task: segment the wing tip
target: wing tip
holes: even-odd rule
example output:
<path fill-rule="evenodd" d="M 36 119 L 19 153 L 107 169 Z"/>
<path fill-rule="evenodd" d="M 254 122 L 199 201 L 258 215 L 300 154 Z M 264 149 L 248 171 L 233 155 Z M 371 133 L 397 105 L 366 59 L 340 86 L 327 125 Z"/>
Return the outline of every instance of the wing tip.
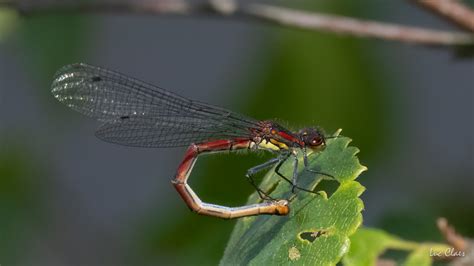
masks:
<path fill-rule="evenodd" d="M 95 68 L 83 62 L 77 62 L 79 63 L 74 63 L 66 65 L 57 70 L 53 77 L 53 81 L 51 87 L 51 92 L 54 97 L 60 102 L 64 102 L 65 98 L 63 97 L 66 90 L 73 88 L 73 86 L 66 86 L 69 79 L 73 77 L 75 73 L 82 71 L 86 69 Z"/>
<path fill-rule="evenodd" d="M 63 66 L 56 71 L 53 77 L 53 80 L 57 80 L 58 79 L 62 76 L 66 74 L 69 74 L 78 70 L 78 69 L 91 68 L 92 66 L 82 62 L 76 62 L 78 63 L 74 63 L 66 65 Z"/>

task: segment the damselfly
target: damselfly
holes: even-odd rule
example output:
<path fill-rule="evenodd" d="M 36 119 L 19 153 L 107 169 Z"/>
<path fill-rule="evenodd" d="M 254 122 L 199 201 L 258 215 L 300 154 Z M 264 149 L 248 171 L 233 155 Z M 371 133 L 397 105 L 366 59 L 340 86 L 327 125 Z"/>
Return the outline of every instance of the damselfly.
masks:
<path fill-rule="evenodd" d="M 324 134 L 318 128 L 307 128 L 296 132 L 292 132 L 272 121 L 259 121 L 230 111 L 223 108 L 188 99 L 163 89 L 113 71 L 81 63 L 64 66 L 56 73 L 52 86 L 52 93 L 56 99 L 77 111 L 105 123 L 96 131 L 96 136 L 105 141 L 124 145 L 140 147 L 176 147 L 189 146 L 172 182 L 172 183 L 189 208 L 197 213 L 224 218 L 234 218 L 262 214 L 285 215 L 289 213 L 288 199 L 273 199 L 256 184 L 252 176 L 259 171 L 275 166 L 276 173 L 292 185 L 292 190 L 298 189 L 310 192 L 311 191 L 297 186 L 298 168 L 298 153 L 302 151 L 305 170 L 316 172 L 308 168 L 307 149 L 322 150 L 326 146 Z M 249 169 L 246 176 L 264 201 L 260 203 L 238 207 L 226 207 L 202 202 L 187 182 L 198 155 L 215 152 L 239 150 L 241 149 L 255 150 L 260 149 L 275 152 L 278 156 L 265 163 Z M 281 166 L 288 158 L 293 158 L 293 176 L 289 179 L 279 172 Z"/>

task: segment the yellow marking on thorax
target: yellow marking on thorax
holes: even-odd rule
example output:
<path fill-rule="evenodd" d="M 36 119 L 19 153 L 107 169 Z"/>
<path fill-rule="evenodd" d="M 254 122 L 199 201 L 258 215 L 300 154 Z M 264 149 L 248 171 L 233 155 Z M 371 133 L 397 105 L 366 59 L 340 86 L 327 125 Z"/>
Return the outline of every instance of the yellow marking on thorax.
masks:
<path fill-rule="evenodd" d="M 278 142 L 278 141 L 274 139 L 270 139 L 270 142 L 275 145 L 279 147 L 281 149 L 286 149 L 287 151 L 288 147 L 285 143 L 281 142 Z"/>
<path fill-rule="evenodd" d="M 288 149 L 288 146 L 285 144 L 277 141 L 273 139 L 270 139 L 270 141 L 264 140 L 261 141 L 258 145 L 259 148 L 262 149 L 267 149 L 271 150 L 278 151 L 282 149 Z"/>

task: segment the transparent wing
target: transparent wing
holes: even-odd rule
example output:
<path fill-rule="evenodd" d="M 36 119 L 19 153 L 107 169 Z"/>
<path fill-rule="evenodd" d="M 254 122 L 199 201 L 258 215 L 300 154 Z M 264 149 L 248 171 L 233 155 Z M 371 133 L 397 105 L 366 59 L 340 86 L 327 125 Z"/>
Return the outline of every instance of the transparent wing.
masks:
<path fill-rule="evenodd" d="M 106 123 L 100 127 L 96 133 L 96 136 L 106 141 L 125 145 L 143 147 L 169 147 L 186 146 L 193 142 L 197 143 L 219 139 L 231 139 L 237 137 L 250 137 L 248 131 L 240 132 L 233 132 L 234 129 L 220 124 L 218 128 L 209 122 L 201 121 L 194 119 L 190 120 L 182 117 L 132 117 L 121 121 Z"/>
<path fill-rule="evenodd" d="M 85 64 L 74 64 L 63 67 L 56 74 L 52 86 L 52 92 L 55 98 L 75 110 L 105 123 L 99 129 L 96 134 L 100 138 L 106 141 L 130 146 L 149 147 L 169 147 L 186 146 L 193 142 L 201 142 L 225 138 L 244 137 L 251 137 L 253 132 L 259 132 L 258 121 L 219 107 L 187 99 L 166 90 L 116 72 Z"/>

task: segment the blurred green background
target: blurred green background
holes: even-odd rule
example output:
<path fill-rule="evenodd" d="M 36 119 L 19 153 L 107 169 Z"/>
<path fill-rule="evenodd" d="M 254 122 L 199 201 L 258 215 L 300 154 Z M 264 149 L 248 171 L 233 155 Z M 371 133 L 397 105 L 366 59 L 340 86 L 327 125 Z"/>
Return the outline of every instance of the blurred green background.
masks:
<path fill-rule="evenodd" d="M 185 207 L 169 182 L 182 157 L 183 149 L 147 150 L 116 146 L 95 140 L 93 133 L 98 123 L 77 114 L 56 102 L 50 94 L 50 85 L 53 73 L 63 65 L 75 62 L 85 62 L 117 70 L 192 98 L 226 107 L 259 119 L 274 119 L 292 129 L 320 124 L 329 134 L 340 127 L 361 151 L 359 160 L 370 169 L 358 179 L 368 189 L 362 196 L 366 206 L 364 217 L 366 225 L 378 227 L 411 240 L 441 241 L 434 222 L 437 217 L 444 216 L 463 234 L 473 237 L 474 202 L 472 198 L 473 178 L 473 107 L 474 63 L 471 59 L 456 59 L 451 49 L 418 47 L 389 42 L 352 38 L 239 21 L 199 18 L 176 18 L 118 14 L 98 15 L 49 14 L 23 17 L 8 9 L 0 10 L 0 265 L 30 264 L 95 265 L 216 264 L 221 257 L 234 222 L 195 215 Z M 242 204 L 253 190 L 244 177 L 245 170 L 264 161 L 266 157 L 259 154 L 226 154 L 200 158 L 191 178 L 191 183 L 205 201 L 232 206 Z M 368 1 L 327 1 L 293 3 L 297 8 L 444 29 L 454 29 L 408 3 Z"/>

